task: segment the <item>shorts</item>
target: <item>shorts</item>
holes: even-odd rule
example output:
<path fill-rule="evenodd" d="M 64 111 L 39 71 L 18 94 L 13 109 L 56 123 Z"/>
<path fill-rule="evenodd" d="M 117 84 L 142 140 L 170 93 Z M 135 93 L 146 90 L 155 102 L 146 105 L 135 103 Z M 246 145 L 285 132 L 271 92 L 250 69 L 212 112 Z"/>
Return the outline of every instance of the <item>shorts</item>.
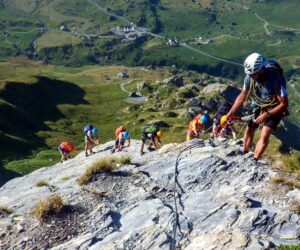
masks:
<path fill-rule="evenodd" d="M 119 143 L 119 138 L 117 138 L 115 142 L 115 146 L 117 147 Z M 122 139 L 120 144 L 123 146 L 124 146 L 125 142 L 126 141 Z"/>
<path fill-rule="evenodd" d="M 142 136 L 142 142 L 145 143 L 146 143 L 146 140 L 149 139 L 154 140 L 155 136 L 153 134 L 149 133 L 150 134 L 143 133 Z"/>
<path fill-rule="evenodd" d="M 65 155 L 71 153 L 68 151 L 63 149 L 59 146 L 58 145 L 58 149 L 61 154 Z"/>
<path fill-rule="evenodd" d="M 85 136 L 85 142 L 88 146 L 92 146 L 93 144 L 88 137 L 89 136 Z"/>
<path fill-rule="evenodd" d="M 284 116 L 281 114 L 277 114 L 279 115 L 273 115 L 268 118 L 264 121 L 263 126 L 269 127 L 270 128 L 274 130 L 276 129 L 281 120 Z M 250 128 L 255 129 L 259 127 L 259 124 L 256 123 L 252 121 L 249 121 L 248 126 Z M 257 118 L 259 116 L 260 112 L 256 112 L 255 114 L 255 118 Z"/>

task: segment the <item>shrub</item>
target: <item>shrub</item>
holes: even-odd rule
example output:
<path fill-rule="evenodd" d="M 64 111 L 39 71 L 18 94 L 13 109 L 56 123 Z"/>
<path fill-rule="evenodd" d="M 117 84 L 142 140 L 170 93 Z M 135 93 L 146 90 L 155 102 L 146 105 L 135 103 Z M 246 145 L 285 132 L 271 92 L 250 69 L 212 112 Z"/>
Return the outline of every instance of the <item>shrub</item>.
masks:
<path fill-rule="evenodd" d="M 70 178 L 70 176 L 65 176 L 60 179 L 64 181 L 71 179 Z"/>
<path fill-rule="evenodd" d="M 281 245 L 277 247 L 276 246 L 276 250 L 300 250 L 300 245 Z"/>
<path fill-rule="evenodd" d="M 131 162 L 132 157 L 128 155 L 123 155 L 118 159 L 118 163 L 121 164 L 130 164 Z"/>
<path fill-rule="evenodd" d="M 45 180 L 41 180 L 37 181 L 38 182 L 34 185 L 37 187 L 48 186 L 48 182 Z"/>
<path fill-rule="evenodd" d="M 77 183 L 80 185 L 84 185 L 90 182 L 92 176 L 100 171 L 111 172 L 117 168 L 116 162 L 117 163 L 116 159 L 112 157 L 104 157 L 93 162 L 90 167 L 88 167 L 82 175 L 77 178 Z"/>
<path fill-rule="evenodd" d="M 8 214 L 6 215 L 11 214 L 12 210 L 12 209 L 6 206 L 2 205 L 0 205 L 0 214 Z"/>
<path fill-rule="evenodd" d="M 293 155 L 283 155 L 281 158 L 281 160 L 286 171 L 287 170 L 288 172 L 292 172 L 297 174 L 300 175 L 300 156 L 296 154 L 295 155 L 291 154 Z"/>
<path fill-rule="evenodd" d="M 54 194 L 45 199 L 40 200 L 33 208 L 31 212 L 31 214 L 40 219 L 44 219 L 52 215 L 54 215 L 58 214 L 63 210 L 64 206 L 63 200 L 61 196 L 58 194 Z"/>
<path fill-rule="evenodd" d="M 289 189 L 300 188 L 300 183 L 296 180 L 290 179 L 284 176 L 278 176 L 274 178 L 273 177 L 272 182 L 276 184 L 281 184 L 286 185 Z"/>
<path fill-rule="evenodd" d="M 291 206 L 291 210 L 295 213 L 299 215 L 300 215 L 300 202 L 299 201 L 295 201 L 293 202 L 292 202 Z"/>

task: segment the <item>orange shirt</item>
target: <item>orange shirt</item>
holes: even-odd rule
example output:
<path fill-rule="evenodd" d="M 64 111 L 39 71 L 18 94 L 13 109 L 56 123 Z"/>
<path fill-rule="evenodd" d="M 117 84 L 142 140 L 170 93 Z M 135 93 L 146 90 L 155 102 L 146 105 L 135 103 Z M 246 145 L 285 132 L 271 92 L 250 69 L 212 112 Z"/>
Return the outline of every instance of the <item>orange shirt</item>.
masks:
<path fill-rule="evenodd" d="M 193 119 L 195 120 L 193 120 L 189 123 L 189 127 L 188 131 L 191 133 L 194 133 L 192 132 L 197 131 L 198 134 L 204 126 L 199 120 Z"/>

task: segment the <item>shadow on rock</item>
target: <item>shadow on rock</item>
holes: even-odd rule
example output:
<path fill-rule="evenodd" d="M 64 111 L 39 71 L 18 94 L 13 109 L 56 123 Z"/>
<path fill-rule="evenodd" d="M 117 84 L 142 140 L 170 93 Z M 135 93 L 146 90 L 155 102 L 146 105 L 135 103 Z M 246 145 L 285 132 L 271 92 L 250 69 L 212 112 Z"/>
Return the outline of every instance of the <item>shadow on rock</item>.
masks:
<path fill-rule="evenodd" d="M 283 153 L 287 153 L 291 150 L 290 149 L 300 150 L 300 136 L 299 138 L 300 131 L 300 127 L 295 124 L 292 123 L 285 119 L 284 124 L 286 126 L 282 127 L 278 127 L 274 134 L 277 138 L 281 140 L 282 144 L 280 148 L 280 152 Z"/>

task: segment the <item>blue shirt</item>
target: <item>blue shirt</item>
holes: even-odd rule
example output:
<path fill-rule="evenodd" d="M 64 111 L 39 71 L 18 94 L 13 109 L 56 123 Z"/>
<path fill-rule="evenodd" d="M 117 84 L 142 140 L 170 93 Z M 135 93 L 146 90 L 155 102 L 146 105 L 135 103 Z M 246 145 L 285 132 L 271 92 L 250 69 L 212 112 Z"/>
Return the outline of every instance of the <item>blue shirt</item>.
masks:
<path fill-rule="evenodd" d="M 266 74 L 267 74 L 264 81 L 260 82 L 255 81 L 250 79 L 252 78 L 248 75 L 245 76 L 243 89 L 246 90 L 250 90 L 250 84 L 252 80 L 254 84 L 254 89 L 252 94 L 254 98 L 254 101 L 256 101 L 260 103 L 271 103 L 273 100 L 273 105 L 277 103 L 278 103 L 277 96 L 283 97 L 287 95 L 286 90 L 286 82 L 282 74 L 272 69 L 266 68 Z M 274 98 L 276 98 L 276 103 L 274 103 Z"/>

